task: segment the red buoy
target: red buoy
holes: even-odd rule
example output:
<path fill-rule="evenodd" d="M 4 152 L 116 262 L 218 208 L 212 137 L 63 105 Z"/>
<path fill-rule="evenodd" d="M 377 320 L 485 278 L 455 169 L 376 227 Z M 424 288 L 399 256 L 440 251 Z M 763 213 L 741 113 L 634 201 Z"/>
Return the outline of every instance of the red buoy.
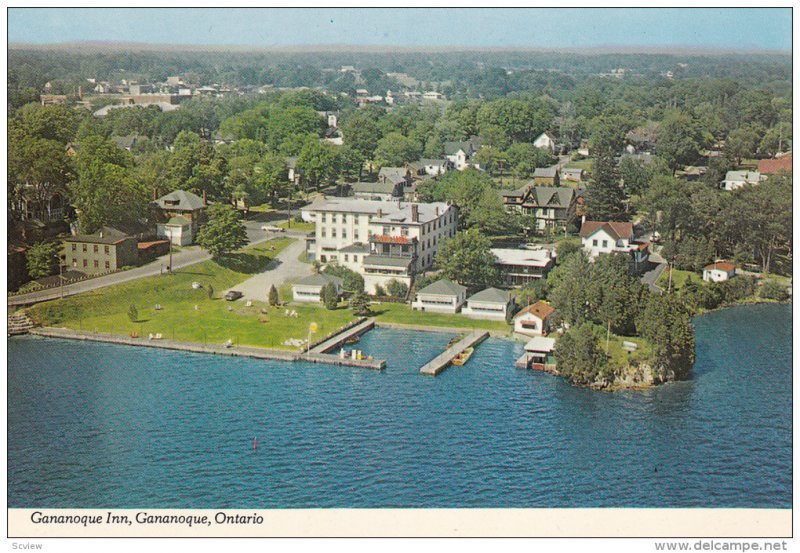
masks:
<path fill-rule="evenodd" d="M 253 449 L 256 450 L 257 448 L 257 439 L 258 438 L 254 437 L 253 444 Z"/>

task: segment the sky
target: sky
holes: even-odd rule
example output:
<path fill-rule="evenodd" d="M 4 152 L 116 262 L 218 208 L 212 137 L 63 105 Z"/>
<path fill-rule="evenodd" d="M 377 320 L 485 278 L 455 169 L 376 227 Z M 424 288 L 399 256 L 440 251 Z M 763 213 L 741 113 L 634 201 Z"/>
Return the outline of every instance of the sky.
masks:
<path fill-rule="evenodd" d="M 234 45 L 264 47 L 328 45 L 520 47 L 541 48 L 577 48 L 590 46 L 699 48 L 718 49 L 792 50 L 791 8 L 662 8 L 658 9 L 616 8 L 527 9 L 447 8 L 424 9 L 342 8 L 215 9 L 127 8 L 8 8 L 8 42 L 45 44 L 81 41 L 104 41 L 196 45 Z"/>

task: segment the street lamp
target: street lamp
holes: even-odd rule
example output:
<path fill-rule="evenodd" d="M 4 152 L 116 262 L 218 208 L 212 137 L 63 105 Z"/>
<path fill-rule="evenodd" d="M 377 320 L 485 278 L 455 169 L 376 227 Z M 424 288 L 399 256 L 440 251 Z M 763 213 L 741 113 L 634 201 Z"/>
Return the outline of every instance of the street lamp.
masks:
<path fill-rule="evenodd" d="M 60 253 L 54 255 L 58 261 L 59 269 L 60 294 L 60 298 L 63 300 L 64 296 L 64 292 L 63 271 L 63 267 L 61 255 Z"/>

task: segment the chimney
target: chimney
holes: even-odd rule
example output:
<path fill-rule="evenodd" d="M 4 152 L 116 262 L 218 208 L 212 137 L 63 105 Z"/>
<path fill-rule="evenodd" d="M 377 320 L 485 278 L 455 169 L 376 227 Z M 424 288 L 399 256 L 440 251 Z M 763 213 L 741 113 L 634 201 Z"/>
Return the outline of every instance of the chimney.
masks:
<path fill-rule="evenodd" d="M 419 222 L 419 212 L 418 205 L 416 204 L 412 204 L 411 209 L 411 218 L 413 223 Z"/>
<path fill-rule="evenodd" d="M 438 219 L 439 215 L 439 207 L 437 207 L 439 206 L 435 207 L 435 215 Z"/>
<path fill-rule="evenodd" d="M 383 217 L 383 212 L 381 208 L 378 208 L 377 213 L 377 218 L 379 219 Z"/>
<path fill-rule="evenodd" d="M 206 206 L 207 206 L 207 194 L 205 188 L 203 191 L 203 205 Z"/>
<path fill-rule="evenodd" d="M 103 232 L 102 228 L 99 232 L 99 237 L 102 238 L 103 238 Z"/>

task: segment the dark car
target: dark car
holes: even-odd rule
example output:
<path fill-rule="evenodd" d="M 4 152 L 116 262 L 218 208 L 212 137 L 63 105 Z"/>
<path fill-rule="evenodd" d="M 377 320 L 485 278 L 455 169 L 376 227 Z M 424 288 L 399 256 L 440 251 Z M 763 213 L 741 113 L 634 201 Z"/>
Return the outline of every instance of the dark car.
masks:
<path fill-rule="evenodd" d="M 232 290 L 228 292 L 227 292 L 224 297 L 226 301 L 234 301 L 242 297 L 243 296 L 242 292 L 233 290 Z"/>

